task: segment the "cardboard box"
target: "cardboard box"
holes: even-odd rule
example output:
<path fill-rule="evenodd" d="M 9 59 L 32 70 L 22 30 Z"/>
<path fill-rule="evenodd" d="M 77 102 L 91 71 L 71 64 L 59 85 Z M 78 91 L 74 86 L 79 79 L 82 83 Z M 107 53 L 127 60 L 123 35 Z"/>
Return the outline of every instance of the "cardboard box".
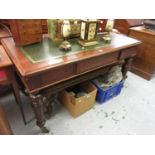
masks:
<path fill-rule="evenodd" d="M 86 93 L 87 91 L 86 95 L 78 97 L 73 96 L 68 92 L 70 91 L 65 90 L 59 93 L 59 98 L 60 102 L 64 105 L 73 117 L 75 118 L 80 115 L 84 113 L 90 109 L 94 106 L 97 90 L 95 86 L 90 82 L 85 82 L 87 83 L 83 83 L 79 85 Z"/>

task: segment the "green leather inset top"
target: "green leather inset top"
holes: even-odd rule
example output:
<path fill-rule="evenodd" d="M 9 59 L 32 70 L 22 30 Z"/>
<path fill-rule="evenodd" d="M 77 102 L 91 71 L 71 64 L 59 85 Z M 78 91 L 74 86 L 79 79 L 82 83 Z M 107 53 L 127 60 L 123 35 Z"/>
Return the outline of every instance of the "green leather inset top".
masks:
<path fill-rule="evenodd" d="M 20 46 L 20 51 L 26 56 L 31 63 L 36 63 L 44 61 L 51 59 L 55 59 L 59 58 L 73 54 L 80 52 L 82 52 L 86 51 L 90 49 L 96 49 L 105 46 L 109 45 L 102 40 L 104 39 L 98 39 L 98 44 L 96 45 L 86 47 L 82 47 L 82 46 L 78 44 L 78 40 L 80 39 L 70 39 L 69 42 L 71 43 L 72 47 L 72 49 L 71 50 L 67 52 L 60 49 L 59 47 L 62 41 L 58 42 L 53 42 L 48 38 L 44 38 L 42 41 L 42 42 L 34 44 L 21 47 Z"/>

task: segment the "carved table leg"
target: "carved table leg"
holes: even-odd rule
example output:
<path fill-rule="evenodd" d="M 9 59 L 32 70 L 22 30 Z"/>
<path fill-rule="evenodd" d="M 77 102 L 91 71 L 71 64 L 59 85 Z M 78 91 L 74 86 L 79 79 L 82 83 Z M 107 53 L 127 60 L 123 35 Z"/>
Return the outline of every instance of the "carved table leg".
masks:
<path fill-rule="evenodd" d="M 52 113 L 52 109 L 53 111 L 52 105 L 50 101 L 50 97 L 47 93 L 43 98 L 44 106 L 45 104 L 44 110 L 46 118 L 50 118 L 50 117 Z"/>
<path fill-rule="evenodd" d="M 57 98 L 57 94 L 51 94 L 50 92 L 46 92 L 44 95 L 44 96 L 43 100 L 46 106 L 45 113 L 47 118 L 50 118 L 52 114 L 53 110 L 52 103 L 55 102 L 56 98 Z"/>
<path fill-rule="evenodd" d="M 45 107 L 43 99 L 43 95 L 32 95 L 31 93 L 30 97 L 32 104 L 33 109 L 35 114 L 35 116 L 37 120 L 36 124 L 39 126 L 42 131 L 42 132 L 46 133 L 50 131 L 44 126 L 45 124 L 45 120 L 46 122 L 44 112 L 44 105 Z"/>
<path fill-rule="evenodd" d="M 127 73 L 130 69 L 133 59 L 132 57 L 125 59 L 125 62 L 123 66 L 122 67 L 123 79 L 126 79 L 127 77 Z"/>

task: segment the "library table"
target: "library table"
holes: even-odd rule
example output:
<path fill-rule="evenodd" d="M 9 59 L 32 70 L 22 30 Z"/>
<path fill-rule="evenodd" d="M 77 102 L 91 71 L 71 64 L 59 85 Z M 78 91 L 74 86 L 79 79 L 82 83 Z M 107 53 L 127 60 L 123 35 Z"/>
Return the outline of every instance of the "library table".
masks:
<path fill-rule="evenodd" d="M 46 36 L 43 37 L 42 42 L 22 47 L 17 47 L 11 37 L 2 39 L 2 44 L 14 64 L 16 68 L 16 71 L 20 78 L 25 88 L 25 92 L 29 95 L 35 115 L 37 124 L 43 132 L 49 132 L 45 126 L 46 118 L 46 113 L 51 113 L 52 109 L 51 103 L 55 97 L 58 92 L 66 88 L 71 86 L 85 81 L 90 80 L 98 76 L 106 73 L 111 66 L 118 64 L 123 61 L 122 68 L 123 76 L 125 79 L 128 69 L 129 71 L 132 61 L 133 57 L 136 55 L 137 47 L 141 42 L 135 39 L 119 34 L 111 33 L 112 41 L 109 43 L 105 43 L 101 36 L 97 36 L 98 43 L 99 44 L 87 47 L 83 47 L 78 44 L 78 39 L 71 39 L 69 40 L 72 46 L 71 51 L 66 52 L 59 49 L 60 42 L 53 42 Z"/>

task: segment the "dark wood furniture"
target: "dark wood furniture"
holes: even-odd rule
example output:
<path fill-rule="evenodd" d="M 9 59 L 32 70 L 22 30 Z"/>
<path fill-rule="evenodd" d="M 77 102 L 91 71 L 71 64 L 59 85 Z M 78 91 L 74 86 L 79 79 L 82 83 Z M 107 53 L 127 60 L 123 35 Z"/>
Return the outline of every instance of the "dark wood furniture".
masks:
<path fill-rule="evenodd" d="M 0 19 L 0 23 L 6 25 L 8 28 L 9 26 L 9 19 Z"/>
<path fill-rule="evenodd" d="M 98 25 L 98 33 L 102 33 L 106 31 L 105 30 L 107 22 L 108 19 L 99 19 L 100 21 Z"/>
<path fill-rule="evenodd" d="M 138 27 L 132 28 L 130 29 L 129 36 L 137 39 L 141 41 L 143 43 L 138 47 L 138 51 L 136 57 L 134 58 L 132 66 L 131 71 L 140 76 L 148 80 L 155 76 L 155 32 L 150 30 L 148 30 L 141 26 L 142 27 Z"/>
<path fill-rule="evenodd" d="M 0 41 L 2 38 L 11 37 L 12 35 L 9 28 L 5 25 L 0 23 Z"/>
<path fill-rule="evenodd" d="M 48 33 L 47 20 L 48 19 L 41 19 L 42 31 L 43 34 L 47 34 Z"/>
<path fill-rule="evenodd" d="M 0 80 L 0 85 L 6 85 L 10 84 L 10 81 L 6 74 L 8 74 L 7 71 L 8 73 L 8 68 L 11 68 L 13 65 L 11 61 L 5 52 L 4 47 L 3 49 L 2 45 L 0 45 L 0 69 L 1 73 L 3 71 L 5 74 L 5 76 L 1 77 Z"/>
<path fill-rule="evenodd" d="M 117 64 L 124 61 L 122 72 L 125 79 L 127 72 L 129 69 L 133 58 L 136 54 L 136 50 L 140 42 L 134 39 L 118 34 L 112 34 L 112 43 L 106 44 L 101 40 L 99 45 L 84 48 L 77 44 L 78 40 L 73 42 L 70 40 L 72 44 L 72 51 L 66 53 L 59 51 L 59 44 L 52 43 L 52 41 L 45 37 L 41 43 L 34 45 L 28 46 L 24 48 L 20 48 L 16 47 L 14 42 L 12 38 L 8 38 L 2 39 L 2 43 L 8 54 L 12 60 L 16 68 L 16 70 L 23 83 L 25 87 L 25 91 L 28 93 L 30 98 L 32 102 L 32 106 L 34 110 L 37 121 L 37 125 L 41 128 L 43 132 L 47 132 L 47 129 L 44 127 L 45 123 L 45 112 L 51 112 L 51 103 L 53 100 L 53 96 L 59 91 L 76 84 L 92 79 L 98 76 L 106 73 L 109 68 L 113 65 Z M 36 55 L 42 57 L 42 60 L 36 57 Z"/>
<path fill-rule="evenodd" d="M 124 34 L 128 35 L 129 31 L 130 28 L 133 27 L 143 25 L 144 20 L 142 19 L 115 19 L 114 28 L 118 30 L 120 30 L 118 31 Z"/>
<path fill-rule="evenodd" d="M 0 79 L 0 85 L 11 85 L 16 101 L 18 104 L 20 108 L 23 119 L 25 124 L 26 124 L 26 121 L 23 109 L 21 100 L 19 91 L 15 76 L 13 63 L 12 63 L 3 47 L 0 44 L 0 71 L 3 70 L 1 71 L 5 71 L 6 75 L 7 75 L 6 78 L 2 79 Z"/>
<path fill-rule="evenodd" d="M 0 70 L 0 94 L 5 92 L 9 90 L 10 88 L 10 82 L 7 77 L 7 74 L 4 72 L 6 71 Z M 5 20 L 0 20 L 0 42 L 2 38 L 11 37 L 11 33 L 8 26 L 6 25 Z M 1 54 L 0 56 L 1 58 Z"/>
<path fill-rule="evenodd" d="M 33 19 L 19 19 L 17 20 L 9 20 L 10 27 L 15 43 L 20 46 L 21 45 L 26 45 L 34 43 L 39 42 L 42 40 L 42 29 L 41 20 Z"/>
<path fill-rule="evenodd" d="M 1 105 L 0 107 L 0 135 L 11 135 L 14 133 L 12 131 L 8 120 L 4 109 Z"/>

